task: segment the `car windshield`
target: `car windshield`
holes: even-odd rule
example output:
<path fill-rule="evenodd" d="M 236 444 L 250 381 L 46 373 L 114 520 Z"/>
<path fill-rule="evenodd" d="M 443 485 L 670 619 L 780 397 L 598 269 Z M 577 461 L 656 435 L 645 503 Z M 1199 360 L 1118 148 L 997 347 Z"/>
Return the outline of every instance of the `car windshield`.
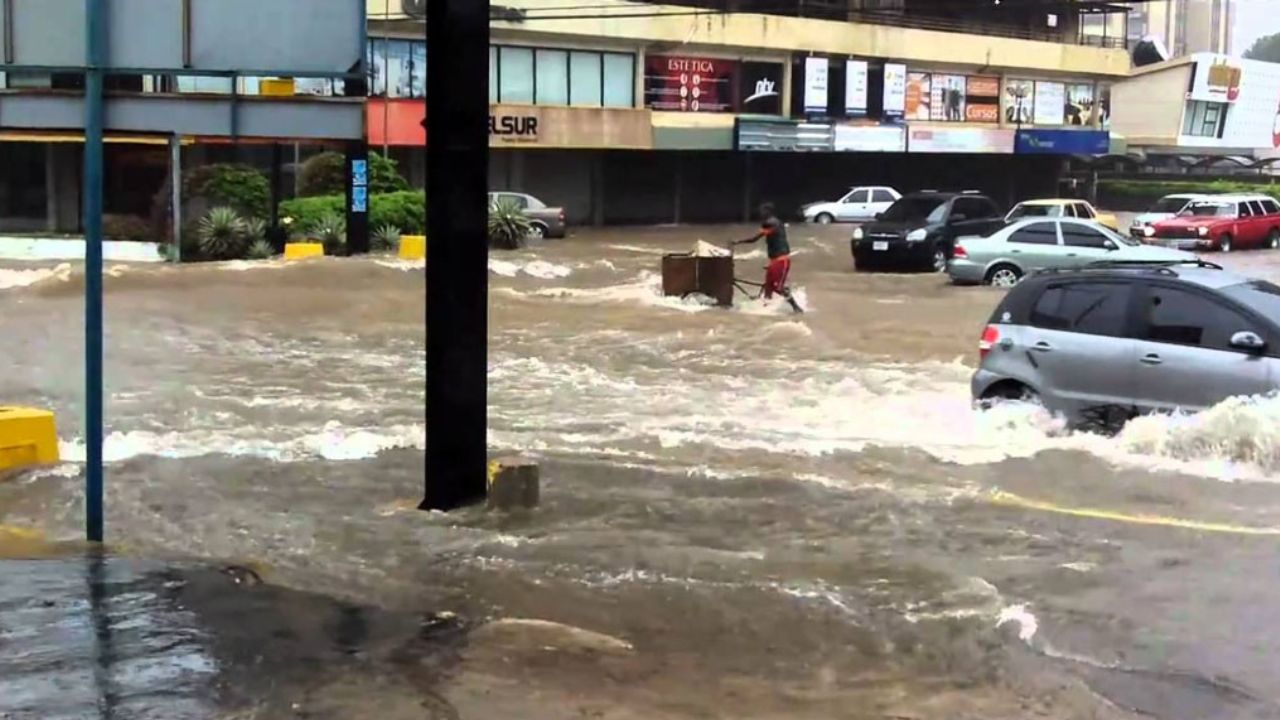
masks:
<path fill-rule="evenodd" d="M 1060 217 L 1063 213 L 1063 206 L 1059 205 L 1019 205 L 1012 210 L 1009 215 L 1010 220 L 1028 217 Z"/>
<path fill-rule="evenodd" d="M 1271 320 L 1280 321 L 1280 287 L 1270 282 L 1258 280 L 1244 283 L 1223 288 L 1224 294 L 1246 305 Z"/>
<path fill-rule="evenodd" d="M 1190 205 L 1178 215 L 1182 217 L 1191 217 L 1232 216 L 1236 213 L 1234 204 L 1228 203 L 1219 203 L 1197 202 Z"/>
<path fill-rule="evenodd" d="M 897 222 L 915 222 L 926 221 L 932 223 L 941 222 L 945 211 L 946 199 L 939 197 L 917 197 L 900 198 L 882 216 L 882 220 Z"/>
<path fill-rule="evenodd" d="M 1176 214 L 1184 208 L 1188 202 L 1186 198 L 1166 197 L 1159 200 L 1155 205 L 1151 207 L 1149 212 L 1158 213 Z"/>

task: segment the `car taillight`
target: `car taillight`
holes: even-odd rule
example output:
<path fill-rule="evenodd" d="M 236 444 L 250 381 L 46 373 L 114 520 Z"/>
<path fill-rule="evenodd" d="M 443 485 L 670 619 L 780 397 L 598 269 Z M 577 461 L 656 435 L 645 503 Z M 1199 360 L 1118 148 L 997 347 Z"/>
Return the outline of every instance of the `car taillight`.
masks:
<path fill-rule="evenodd" d="M 979 344 L 980 359 L 985 359 L 1000 338 L 998 327 L 993 325 L 987 325 L 983 332 Z"/>
<path fill-rule="evenodd" d="M 566 217 L 564 209 L 559 212 L 559 221 L 564 222 Z"/>
<path fill-rule="evenodd" d="M 967 258 L 967 251 L 962 245 L 956 244 L 953 250 L 953 258 Z"/>

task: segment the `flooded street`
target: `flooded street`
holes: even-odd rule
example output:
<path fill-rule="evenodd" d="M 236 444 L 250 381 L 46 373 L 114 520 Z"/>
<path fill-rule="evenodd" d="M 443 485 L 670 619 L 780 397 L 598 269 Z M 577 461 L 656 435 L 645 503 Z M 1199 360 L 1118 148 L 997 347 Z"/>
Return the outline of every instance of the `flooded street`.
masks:
<path fill-rule="evenodd" d="M 542 461 L 543 507 L 528 515 L 416 512 L 423 486 L 425 321 L 423 265 L 369 258 L 299 263 L 112 266 L 107 279 L 107 558 L 88 557 L 74 541 L 81 535 L 82 276 L 73 264 L 0 262 L 0 402 L 56 410 L 66 464 L 0 481 L 0 718 L 103 717 L 212 718 L 1085 718 L 1280 718 L 1280 607 L 1273 601 L 1280 578 L 1280 400 L 1230 401 L 1198 416 L 1137 419 L 1115 438 L 1065 432 L 1058 420 L 1015 403 L 978 413 L 968 400 L 979 335 L 1001 292 L 949 286 L 939 274 L 854 274 L 844 227 L 793 226 L 793 288 L 807 313 L 743 297 L 732 310 L 660 295 L 661 255 L 748 236 L 746 226 L 581 231 L 576 237 L 491 257 L 490 444 L 495 453 L 521 452 Z M 1280 253 L 1249 252 L 1210 258 L 1251 274 L 1280 280 Z M 764 250 L 739 253 L 738 274 L 759 280 Z"/>

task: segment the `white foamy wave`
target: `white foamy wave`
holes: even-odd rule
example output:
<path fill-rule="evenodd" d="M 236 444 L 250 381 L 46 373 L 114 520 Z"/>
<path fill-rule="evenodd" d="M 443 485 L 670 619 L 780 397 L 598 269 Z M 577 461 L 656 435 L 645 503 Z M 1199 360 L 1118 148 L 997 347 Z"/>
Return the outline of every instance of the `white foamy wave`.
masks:
<path fill-rule="evenodd" d="M 1018 604 L 1006 607 L 1001 610 L 996 621 L 996 627 L 999 628 L 1007 624 L 1017 625 L 1019 639 L 1026 643 L 1030 643 L 1038 631 L 1038 619 L 1029 612 L 1025 604 Z"/>
<path fill-rule="evenodd" d="M 424 270 L 426 263 L 425 258 L 413 260 L 395 258 L 393 259 L 380 259 L 375 261 L 375 265 L 404 272 L 417 271 Z"/>
<path fill-rule="evenodd" d="M 1137 418 L 1126 426 L 1118 438 L 1120 445 L 1128 452 L 1165 458 L 1198 465 L 1212 473 L 1236 477 L 1252 477 L 1260 472 L 1264 476 L 1276 474 L 1280 469 L 1280 396 L 1242 397 L 1231 398 L 1203 412 L 1192 414 L 1155 415 Z"/>
<path fill-rule="evenodd" d="M 71 277 L 72 269 L 70 263 L 63 263 L 51 268 L 43 268 L 24 270 L 17 270 L 0 268 L 0 290 L 27 287 L 47 280 L 66 281 Z"/>
<path fill-rule="evenodd" d="M 528 276 L 540 279 L 558 279 L 567 277 L 573 273 L 572 269 L 566 266 L 555 264 L 541 260 L 534 260 L 523 263 L 513 261 L 494 259 L 488 261 L 489 272 L 504 277 L 515 277 L 522 273 Z"/>
<path fill-rule="evenodd" d="M 422 424 L 396 425 L 379 428 L 349 428 L 334 420 L 322 427 L 301 435 L 289 438 L 269 438 L 251 435 L 245 432 L 210 430 L 159 433 L 144 431 L 110 433 L 104 440 L 104 462 L 114 463 L 145 456 L 175 459 L 219 455 L 243 457 L 258 457 L 280 462 L 293 462 L 319 459 L 336 461 L 370 459 L 387 450 L 403 448 L 425 449 L 425 428 Z M 60 442 L 61 455 L 66 462 L 84 463 L 86 453 L 82 439 L 76 439 Z"/>
<path fill-rule="evenodd" d="M 233 260 L 215 264 L 218 269 L 233 272 L 244 272 L 254 270 L 280 269 L 286 267 L 288 263 L 282 259 L 267 259 L 263 260 Z"/>

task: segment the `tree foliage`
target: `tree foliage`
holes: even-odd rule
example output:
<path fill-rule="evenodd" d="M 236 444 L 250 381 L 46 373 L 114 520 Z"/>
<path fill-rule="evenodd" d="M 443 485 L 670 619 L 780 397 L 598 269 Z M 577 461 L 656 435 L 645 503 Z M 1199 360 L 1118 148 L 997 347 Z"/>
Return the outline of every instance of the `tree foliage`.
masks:
<path fill-rule="evenodd" d="M 1264 36 L 1256 40 L 1253 44 L 1244 54 L 1244 58 L 1248 59 L 1280 63 L 1280 33 L 1273 34 Z"/>

